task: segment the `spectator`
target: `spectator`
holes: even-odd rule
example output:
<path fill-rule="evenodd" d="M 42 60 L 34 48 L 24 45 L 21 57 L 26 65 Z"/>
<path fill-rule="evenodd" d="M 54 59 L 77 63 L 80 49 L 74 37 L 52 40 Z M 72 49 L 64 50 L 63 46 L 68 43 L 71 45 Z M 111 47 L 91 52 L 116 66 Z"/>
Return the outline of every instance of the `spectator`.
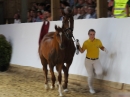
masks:
<path fill-rule="evenodd" d="M 32 6 L 34 7 L 34 10 L 38 10 L 38 4 L 40 3 L 36 3 L 34 2 Z"/>
<path fill-rule="evenodd" d="M 46 10 L 51 10 L 51 8 L 50 4 L 46 4 L 45 8 L 43 9 Z"/>
<path fill-rule="evenodd" d="M 63 20 L 63 16 L 62 9 L 60 9 L 60 19 L 58 20 Z"/>
<path fill-rule="evenodd" d="M 48 10 L 47 13 L 47 19 L 48 21 L 52 21 L 51 11 Z"/>
<path fill-rule="evenodd" d="M 88 13 L 86 17 L 86 19 L 95 18 L 97 18 L 96 11 L 95 12 L 95 7 L 89 6 L 88 9 Z"/>
<path fill-rule="evenodd" d="M 45 11 L 43 15 L 43 21 L 48 20 L 48 21 L 52 21 L 51 12 L 49 11 Z"/>
<path fill-rule="evenodd" d="M 71 8 L 73 8 L 74 4 L 74 0 L 68 0 L 69 3 Z"/>
<path fill-rule="evenodd" d="M 77 18 L 81 15 L 78 13 L 78 8 L 76 7 L 74 7 L 73 12 L 74 16 L 72 17 L 75 19 L 79 19 Z"/>
<path fill-rule="evenodd" d="M 38 6 L 38 11 L 41 11 L 43 13 L 44 12 L 45 4 L 44 3 L 40 3 Z"/>
<path fill-rule="evenodd" d="M 75 6 L 85 6 L 86 4 L 85 5 L 85 0 L 78 0 L 78 4 Z"/>
<path fill-rule="evenodd" d="M 96 7 L 96 3 L 92 0 L 87 0 L 86 3 L 88 6 Z"/>
<path fill-rule="evenodd" d="M 33 11 L 32 22 L 36 22 L 37 16 L 37 12 L 35 11 Z"/>
<path fill-rule="evenodd" d="M 116 0 L 115 0 L 113 6 L 114 6 L 112 10 L 113 16 L 116 18 L 122 18 L 129 17 L 129 0 L 124 0 L 119 2 Z"/>
<path fill-rule="evenodd" d="M 70 6 L 68 2 L 64 1 L 60 1 L 61 10 L 62 9 L 63 9 L 67 7 L 68 6 Z"/>
<path fill-rule="evenodd" d="M 79 0 L 74 0 L 74 3 L 73 8 L 76 7 L 77 7 L 78 1 Z"/>
<path fill-rule="evenodd" d="M 110 17 L 111 16 L 114 3 L 114 0 L 110 0 L 108 3 L 108 17 Z"/>
<path fill-rule="evenodd" d="M 86 16 L 87 18 L 89 14 L 88 13 L 88 6 L 84 6 L 85 14 L 86 14 L 85 18 L 86 20 Z"/>
<path fill-rule="evenodd" d="M 42 22 L 42 20 L 43 16 L 41 11 L 37 11 L 37 15 L 36 22 Z"/>
<path fill-rule="evenodd" d="M 84 7 L 81 8 L 81 13 L 79 17 L 77 18 L 80 19 L 84 19 L 86 17 L 86 13 L 85 12 Z"/>
<path fill-rule="evenodd" d="M 81 7 L 79 7 L 81 6 L 77 7 L 77 13 L 80 14 L 81 14 Z"/>
<path fill-rule="evenodd" d="M 43 13 L 43 21 L 46 21 L 47 19 L 47 12 L 45 10 Z"/>
<path fill-rule="evenodd" d="M 15 13 L 14 18 L 14 23 L 21 23 L 20 16 L 18 13 Z"/>
<path fill-rule="evenodd" d="M 34 10 L 30 10 L 30 12 L 28 14 L 28 18 L 27 22 L 36 22 L 37 16 L 37 12 Z"/>
<path fill-rule="evenodd" d="M 28 18 L 27 22 L 33 22 L 33 12 L 35 11 L 31 10 L 28 12 Z"/>

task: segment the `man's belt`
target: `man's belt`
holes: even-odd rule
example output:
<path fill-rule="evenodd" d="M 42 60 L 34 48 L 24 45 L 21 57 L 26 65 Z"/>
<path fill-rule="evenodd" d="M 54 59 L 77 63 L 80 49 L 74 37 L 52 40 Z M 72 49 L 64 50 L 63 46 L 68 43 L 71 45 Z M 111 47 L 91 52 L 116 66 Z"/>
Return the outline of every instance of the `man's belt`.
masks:
<path fill-rule="evenodd" d="M 91 58 L 85 57 L 88 59 L 93 60 L 97 60 L 99 58 Z"/>

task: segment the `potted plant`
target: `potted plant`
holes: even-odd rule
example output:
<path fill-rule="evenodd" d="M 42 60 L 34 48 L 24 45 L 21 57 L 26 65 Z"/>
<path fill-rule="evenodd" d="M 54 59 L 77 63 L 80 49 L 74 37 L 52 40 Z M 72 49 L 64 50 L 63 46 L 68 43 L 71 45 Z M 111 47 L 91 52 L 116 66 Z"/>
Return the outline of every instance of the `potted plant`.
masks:
<path fill-rule="evenodd" d="M 0 70 L 1 72 L 5 71 L 9 68 L 10 64 L 10 61 L 12 52 L 12 48 L 11 44 L 7 41 L 4 35 L 0 34 Z"/>

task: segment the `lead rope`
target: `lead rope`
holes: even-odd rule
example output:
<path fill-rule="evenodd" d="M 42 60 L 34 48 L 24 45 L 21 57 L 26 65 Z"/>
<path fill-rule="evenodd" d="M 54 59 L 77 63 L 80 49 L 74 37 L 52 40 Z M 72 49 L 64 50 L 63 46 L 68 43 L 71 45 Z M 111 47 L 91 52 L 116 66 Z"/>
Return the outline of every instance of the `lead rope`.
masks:
<path fill-rule="evenodd" d="M 74 38 L 74 36 L 72 36 L 73 38 L 74 43 L 75 41 L 76 51 L 77 56 L 79 53 L 79 40 Z"/>

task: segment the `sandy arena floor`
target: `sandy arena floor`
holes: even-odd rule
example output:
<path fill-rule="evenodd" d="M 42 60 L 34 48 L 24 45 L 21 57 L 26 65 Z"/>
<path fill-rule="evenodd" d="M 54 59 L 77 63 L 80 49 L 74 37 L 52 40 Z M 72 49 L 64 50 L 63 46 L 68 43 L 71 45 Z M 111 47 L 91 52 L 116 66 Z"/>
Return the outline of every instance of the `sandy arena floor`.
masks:
<path fill-rule="evenodd" d="M 57 88 L 53 90 L 49 89 L 50 90 L 45 90 L 44 87 L 44 80 L 43 73 L 41 72 L 36 72 L 29 70 L 22 70 L 22 68 L 19 68 L 19 69 L 11 67 L 8 71 L 4 72 L 0 72 L 0 97 L 59 97 L 58 90 Z M 88 88 L 87 86 L 82 87 L 82 86 L 77 85 L 70 82 L 68 87 L 69 91 L 70 92 L 64 93 L 63 92 L 64 97 L 112 97 L 110 96 L 114 93 L 113 92 L 107 91 L 102 89 L 96 88 L 97 93 L 93 95 L 89 93 Z"/>

